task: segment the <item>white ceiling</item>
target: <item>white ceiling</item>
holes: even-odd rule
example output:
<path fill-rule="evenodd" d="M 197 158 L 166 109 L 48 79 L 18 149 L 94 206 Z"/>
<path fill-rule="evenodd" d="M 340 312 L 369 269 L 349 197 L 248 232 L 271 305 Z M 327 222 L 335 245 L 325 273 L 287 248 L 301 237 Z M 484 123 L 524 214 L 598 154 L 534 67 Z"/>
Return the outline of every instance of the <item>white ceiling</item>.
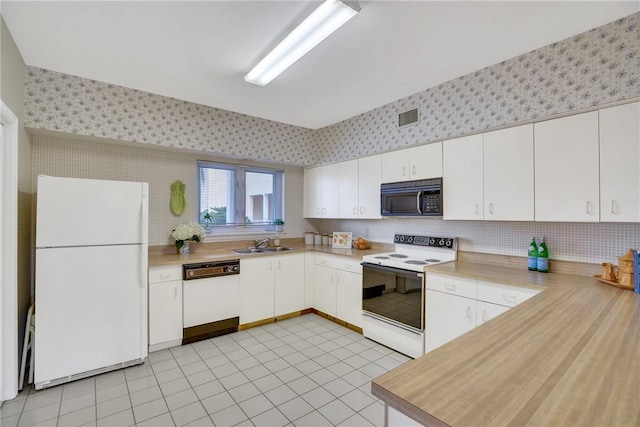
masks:
<path fill-rule="evenodd" d="M 248 84 L 242 78 L 282 37 L 318 5 L 319 1 L 119 1 L 49 1 L 39 2 L 2 0 L 1 12 L 26 64 L 308 128 L 317 129 L 346 119 L 460 76 L 612 21 L 640 10 L 639 1 L 511 1 L 443 1 L 360 1 L 361 12 L 264 88 Z"/>

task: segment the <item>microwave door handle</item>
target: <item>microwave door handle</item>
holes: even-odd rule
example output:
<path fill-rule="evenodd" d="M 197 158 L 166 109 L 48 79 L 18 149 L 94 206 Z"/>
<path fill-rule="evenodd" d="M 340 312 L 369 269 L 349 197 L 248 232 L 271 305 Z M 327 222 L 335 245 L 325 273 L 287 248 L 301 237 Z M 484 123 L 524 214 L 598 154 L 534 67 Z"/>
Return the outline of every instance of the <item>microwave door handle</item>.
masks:
<path fill-rule="evenodd" d="M 419 214 L 423 214 L 422 210 L 421 209 L 421 199 L 423 192 L 421 189 L 417 194 L 416 198 L 417 210 Z"/>

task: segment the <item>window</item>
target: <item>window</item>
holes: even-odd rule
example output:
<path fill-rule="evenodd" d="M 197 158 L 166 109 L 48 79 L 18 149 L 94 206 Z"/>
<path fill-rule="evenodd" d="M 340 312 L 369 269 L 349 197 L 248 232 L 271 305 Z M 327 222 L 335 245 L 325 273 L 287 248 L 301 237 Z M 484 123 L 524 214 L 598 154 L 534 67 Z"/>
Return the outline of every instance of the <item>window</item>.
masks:
<path fill-rule="evenodd" d="M 206 226 L 209 231 L 237 229 L 274 230 L 274 220 L 284 218 L 284 172 L 276 170 L 238 165 L 198 162 L 199 186 L 199 201 L 200 223 Z"/>

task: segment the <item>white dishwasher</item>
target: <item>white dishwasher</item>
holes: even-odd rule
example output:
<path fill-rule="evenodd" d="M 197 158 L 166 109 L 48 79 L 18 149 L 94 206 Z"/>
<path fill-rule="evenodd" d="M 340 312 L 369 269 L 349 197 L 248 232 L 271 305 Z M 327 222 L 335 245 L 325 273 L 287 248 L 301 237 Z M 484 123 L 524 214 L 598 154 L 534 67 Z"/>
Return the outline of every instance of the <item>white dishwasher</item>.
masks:
<path fill-rule="evenodd" d="M 237 331 L 239 323 L 240 307 L 240 290 L 239 286 L 240 263 L 238 259 L 221 261 L 187 264 L 183 265 L 183 344 L 189 343 L 233 332 Z"/>

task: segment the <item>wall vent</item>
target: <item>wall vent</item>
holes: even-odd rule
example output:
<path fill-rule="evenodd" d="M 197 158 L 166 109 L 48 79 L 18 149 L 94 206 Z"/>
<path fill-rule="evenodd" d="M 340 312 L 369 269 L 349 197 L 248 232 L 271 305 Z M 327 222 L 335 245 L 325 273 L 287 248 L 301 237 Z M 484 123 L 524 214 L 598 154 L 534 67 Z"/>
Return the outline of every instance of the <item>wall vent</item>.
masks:
<path fill-rule="evenodd" d="M 400 127 L 402 127 L 410 125 L 418 122 L 418 109 L 416 108 L 399 114 L 398 125 Z"/>

